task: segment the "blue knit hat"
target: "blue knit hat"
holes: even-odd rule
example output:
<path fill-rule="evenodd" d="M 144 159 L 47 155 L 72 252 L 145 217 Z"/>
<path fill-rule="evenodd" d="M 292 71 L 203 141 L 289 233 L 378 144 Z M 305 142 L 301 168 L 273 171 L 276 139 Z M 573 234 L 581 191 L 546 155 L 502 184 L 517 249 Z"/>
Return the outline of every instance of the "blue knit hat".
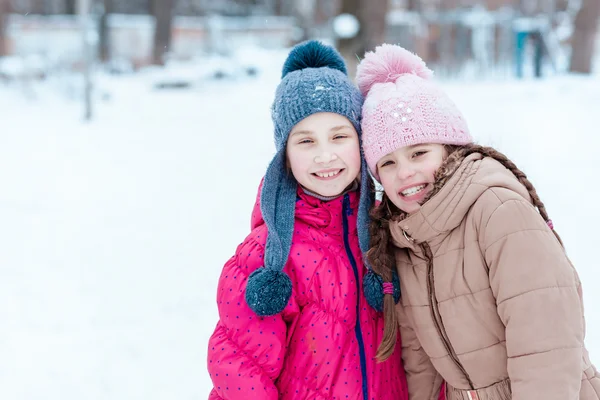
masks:
<path fill-rule="evenodd" d="M 317 41 L 306 41 L 294 47 L 284 63 L 281 81 L 277 88 L 272 109 L 272 118 L 274 125 L 274 138 L 277 152 L 267 169 L 264 179 L 260 202 L 261 212 L 268 229 L 264 261 L 265 266 L 254 271 L 250 276 L 247 284 L 245 298 L 251 309 L 259 316 L 275 315 L 281 312 L 290 300 L 292 292 L 292 284 L 290 278 L 283 270 L 288 258 L 293 234 L 297 184 L 296 179 L 287 171 L 285 150 L 289 134 L 295 125 L 312 114 L 323 112 L 332 112 L 346 117 L 353 125 L 360 137 L 360 120 L 363 97 L 347 76 L 347 70 L 344 60 L 336 50 Z M 369 249 L 369 219 L 368 214 L 373 200 L 369 188 L 368 168 L 362 156 L 361 175 L 361 188 L 357 221 L 360 248 L 363 253 Z M 384 304 L 380 278 L 371 273 L 371 278 L 365 277 L 365 291 L 368 287 L 375 287 L 374 299 L 369 300 L 370 305 Z M 376 285 L 366 283 L 369 279 Z M 377 281 L 380 285 L 377 292 Z"/>

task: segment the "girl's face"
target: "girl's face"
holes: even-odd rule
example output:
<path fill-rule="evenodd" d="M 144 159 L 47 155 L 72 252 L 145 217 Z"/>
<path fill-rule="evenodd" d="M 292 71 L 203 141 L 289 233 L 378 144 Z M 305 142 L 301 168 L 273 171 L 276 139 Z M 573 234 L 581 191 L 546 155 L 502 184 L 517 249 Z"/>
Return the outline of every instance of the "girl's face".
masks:
<path fill-rule="evenodd" d="M 286 155 L 288 164 L 297 182 L 306 189 L 323 196 L 336 196 L 342 193 L 359 175 L 361 165 L 360 148 L 358 134 L 348 119 L 336 113 L 323 112 L 310 115 L 294 126 L 287 141 Z"/>
<path fill-rule="evenodd" d="M 386 194 L 396 207 L 409 214 L 419 210 L 424 199 L 433 188 L 435 172 L 439 169 L 448 154 L 443 144 L 420 144 L 397 149 L 380 159 L 377 164 L 377 171 Z"/>

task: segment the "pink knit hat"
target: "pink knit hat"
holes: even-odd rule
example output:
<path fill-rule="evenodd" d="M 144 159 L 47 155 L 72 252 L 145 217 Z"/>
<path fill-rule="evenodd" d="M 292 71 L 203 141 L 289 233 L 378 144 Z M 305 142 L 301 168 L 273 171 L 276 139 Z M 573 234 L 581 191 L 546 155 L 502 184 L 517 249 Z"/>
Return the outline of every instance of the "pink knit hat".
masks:
<path fill-rule="evenodd" d="M 450 144 L 461 145 L 473 142 L 464 118 L 452 100 L 434 83 L 430 79 L 433 74 L 420 57 L 397 45 L 384 44 L 377 47 L 374 52 L 368 52 L 358 66 L 356 78 L 359 88 L 365 97 L 362 118 L 362 143 L 366 161 L 372 174 L 379 180 L 375 164 L 384 156 L 402 147 L 426 143 Z"/>

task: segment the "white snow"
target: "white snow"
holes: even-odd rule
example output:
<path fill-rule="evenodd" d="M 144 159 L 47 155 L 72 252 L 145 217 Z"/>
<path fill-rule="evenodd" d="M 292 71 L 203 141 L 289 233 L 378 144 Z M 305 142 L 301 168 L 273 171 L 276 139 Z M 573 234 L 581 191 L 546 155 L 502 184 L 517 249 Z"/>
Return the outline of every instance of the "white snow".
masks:
<path fill-rule="evenodd" d="M 248 232 L 250 215 L 259 181 L 274 151 L 269 109 L 283 59 L 279 53 L 258 78 L 204 83 L 186 91 L 155 91 L 145 75 L 104 78 L 100 85 L 108 100 L 98 99 L 94 122 L 82 122 L 82 104 L 63 95 L 52 82 L 34 87 L 35 97 L 23 94 L 19 85 L 0 86 L 0 112 L 3 129 L 0 138 L 0 309 L 0 398 L 15 400 L 53 399 L 60 400 L 91 399 L 130 400 L 206 399 L 211 386 L 206 367 L 207 342 L 217 320 L 215 297 L 217 282 L 222 266 Z M 443 84 L 462 109 L 477 140 L 507 153 L 533 180 L 583 280 L 588 331 L 587 343 L 596 364 L 600 366 L 600 296 L 596 249 L 600 224 L 597 152 L 599 143 L 597 118 L 600 107 L 600 77 L 557 77 L 542 81 L 456 82 Z"/>

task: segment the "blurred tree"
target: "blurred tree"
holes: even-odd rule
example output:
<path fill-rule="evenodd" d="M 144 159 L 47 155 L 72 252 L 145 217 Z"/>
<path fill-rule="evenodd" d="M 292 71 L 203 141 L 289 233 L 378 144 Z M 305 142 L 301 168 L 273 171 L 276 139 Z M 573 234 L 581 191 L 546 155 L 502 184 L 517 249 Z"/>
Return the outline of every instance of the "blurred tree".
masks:
<path fill-rule="evenodd" d="M 569 72 L 587 73 L 591 73 L 592 64 L 598 27 L 600 16 L 600 0 L 583 0 L 582 5 L 577 14 L 575 20 L 575 28 L 572 40 L 572 49 Z"/>
<path fill-rule="evenodd" d="M 175 0 L 150 0 L 150 10 L 156 21 L 154 38 L 153 55 L 153 64 L 158 65 L 164 65 L 165 61 L 165 54 L 169 51 L 171 42 L 173 14 L 174 4 Z"/>
<path fill-rule="evenodd" d="M 340 14 L 349 14 L 354 15 L 358 20 L 361 26 L 356 37 L 338 40 L 338 47 L 341 53 L 344 57 L 348 65 L 349 76 L 353 78 L 356 72 L 356 68 L 359 61 L 359 57 L 363 57 L 365 52 L 374 50 L 375 47 L 385 42 L 385 35 L 387 26 L 386 21 L 386 17 L 389 6 L 389 0 L 342 0 L 342 4 Z"/>
<path fill-rule="evenodd" d="M 150 13 L 151 6 L 150 3 L 153 0 L 115 0 L 113 6 L 113 12 L 120 14 L 143 14 Z"/>
<path fill-rule="evenodd" d="M 418 0 L 407 0 L 406 6 L 407 10 L 414 11 L 420 11 L 421 9 L 421 2 Z"/>
<path fill-rule="evenodd" d="M 274 12 L 275 15 L 279 16 L 283 15 L 284 7 L 283 0 L 273 0 L 273 4 Z"/>
<path fill-rule="evenodd" d="M 6 35 L 6 26 L 7 24 L 6 19 L 10 10 L 10 4 L 9 0 L 0 0 L 0 56 L 7 55 L 8 51 L 8 47 Z"/>
<path fill-rule="evenodd" d="M 262 1 L 254 0 L 237 0 L 236 2 L 240 7 L 243 16 L 248 16 L 252 14 L 253 12 L 257 7 L 262 5 Z"/>
<path fill-rule="evenodd" d="M 100 13 L 99 24 L 99 57 L 102 62 L 107 62 L 110 58 L 110 50 L 109 35 L 108 20 L 109 16 L 113 11 L 113 0 L 102 0 L 98 3 L 99 5 L 98 9 Z"/>
<path fill-rule="evenodd" d="M 273 6 L 274 14 L 280 16 L 290 16 L 294 14 L 294 10 L 296 2 L 295 0 L 270 0 Z M 334 0 L 334 4 L 338 2 L 338 0 Z"/>
<path fill-rule="evenodd" d="M 205 6 L 203 0 L 176 0 L 174 7 L 174 15 L 196 16 L 205 15 Z"/>
<path fill-rule="evenodd" d="M 76 0 L 65 0 L 65 12 L 68 14 L 75 14 L 76 12 Z"/>

